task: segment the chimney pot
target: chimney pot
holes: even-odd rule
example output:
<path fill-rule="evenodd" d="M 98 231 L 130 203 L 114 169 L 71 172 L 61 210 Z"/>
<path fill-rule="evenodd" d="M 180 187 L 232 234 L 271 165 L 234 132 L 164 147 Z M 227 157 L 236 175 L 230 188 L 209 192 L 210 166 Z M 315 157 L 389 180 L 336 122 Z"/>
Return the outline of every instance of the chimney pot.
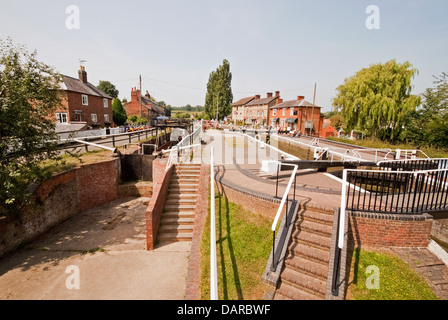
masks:
<path fill-rule="evenodd" d="M 87 72 L 85 71 L 85 67 L 83 66 L 81 66 L 79 71 L 78 72 L 79 80 L 83 82 L 83 83 L 87 83 L 88 82 L 87 79 Z"/>

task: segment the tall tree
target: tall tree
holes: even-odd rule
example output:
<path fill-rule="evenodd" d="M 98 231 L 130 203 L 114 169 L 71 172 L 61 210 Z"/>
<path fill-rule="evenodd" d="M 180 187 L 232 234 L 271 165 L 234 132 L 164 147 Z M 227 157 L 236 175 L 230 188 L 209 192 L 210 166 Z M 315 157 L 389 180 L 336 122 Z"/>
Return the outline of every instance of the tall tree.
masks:
<path fill-rule="evenodd" d="M 420 97 L 415 95 L 411 95 L 412 86 L 411 81 L 418 74 L 418 70 L 412 67 L 409 62 L 397 63 L 394 59 L 383 64 L 375 64 L 363 69 L 359 71 L 353 76 L 345 80 L 344 84 L 337 88 L 338 93 L 333 102 L 334 106 L 341 110 L 345 121 L 346 129 L 349 131 L 355 129 L 370 132 L 372 140 L 376 137 L 394 140 L 398 137 L 404 123 L 407 114 L 415 110 L 420 103 Z"/>
<path fill-rule="evenodd" d="M 123 106 L 120 100 L 118 99 L 114 99 L 112 103 L 113 119 L 114 123 L 118 126 L 124 125 L 126 123 L 127 117 L 126 111 Z"/>
<path fill-rule="evenodd" d="M 38 61 L 36 52 L 30 54 L 24 46 L 13 44 L 11 38 L 5 41 L 0 40 L 0 215 L 16 212 L 26 205 L 30 197 L 28 185 L 35 180 L 46 178 L 39 165 L 42 160 L 57 156 L 55 151 L 57 136 L 55 132 L 55 111 L 61 104 L 61 95 L 60 84 L 62 80 L 62 76 L 45 63 Z"/>
<path fill-rule="evenodd" d="M 205 101 L 205 112 L 211 119 L 215 119 L 218 115 L 218 119 L 222 119 L 231 113 L 231 105 L 233 101 L 233 95 L 231 86 L 232 74 L 230 71 L 230 63 L 224 58 L 223 64 L 210 74 L 207 86 L 207 91 Z"/>
<path fill-rule="evenodd" d="M 118 98 L 119 92 L 113 84 L 109 81 L 100 80 L 98 85 L 97 88 L 99 89 L 110 96 L 115 99 Z"/>
<path fill-rule="evenodd" d="M 435 77 L 434 86 L 426 89 L 422 95 L 423 101 L 422 106 L 408 116 L 406 122 L 405 128 L 400 136 L 402 140 L 418 145 L 430 145 L 438 147 L 448 147 L 448 73 L 442 73 L 441 76 Z"/>

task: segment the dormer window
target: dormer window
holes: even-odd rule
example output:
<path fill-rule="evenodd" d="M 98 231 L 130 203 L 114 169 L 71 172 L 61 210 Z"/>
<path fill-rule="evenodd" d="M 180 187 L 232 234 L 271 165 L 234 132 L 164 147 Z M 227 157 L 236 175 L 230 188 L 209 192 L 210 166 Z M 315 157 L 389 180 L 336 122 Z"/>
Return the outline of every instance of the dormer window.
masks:
<path fill-rule="evenodd" d="M 82 105 L 87 106 L 88 106 L 88 95 L 83 94 L 82 97 Z"/>

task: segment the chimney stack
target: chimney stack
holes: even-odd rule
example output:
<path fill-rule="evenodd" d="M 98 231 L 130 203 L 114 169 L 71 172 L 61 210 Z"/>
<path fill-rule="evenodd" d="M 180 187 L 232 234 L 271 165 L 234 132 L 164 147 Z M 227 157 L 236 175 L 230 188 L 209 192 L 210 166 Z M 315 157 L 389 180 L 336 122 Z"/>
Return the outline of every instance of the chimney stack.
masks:
<path fill-rule="evenodd" d="M 297 101 L 305 100 L 303 99 L 306 97 L 302 96 L 297 96 Z"/>
<path fill-rule="evenodd" d="M 83 83 L 87 83 L 87 71 L 86 73 L 85 68 L 84 66 L 80 66 L 80 70 L 78 72 L 79 80 L 83 82 Z"/>
<path fill-rule="evenodd" d="M 131 89 L 131 101 L 139 101 L 140 94 L 140 90 L 139 90 L 135 87 Z"/>
<path fill-rule="evenodd" d="M 275 93 L 275 97 L 278 97 L 279 99 L 280 95 L 280 91 L 276 91 Z"/>
<path fill-rule="evenodd" d="M 255 100 L 259 100 L 260 99 L 260 95 L 256 95 L 255 98 Z"/>
<path fill-rule="evenodd" d="M 277 100 L 277 105 L 283 103 L 283 99 L 279 98 Z"/>
<path fill-rule="evenodd" d="M 267 93 L 267 98 L 272 98 L 273 94 L 271 93 Z"/>

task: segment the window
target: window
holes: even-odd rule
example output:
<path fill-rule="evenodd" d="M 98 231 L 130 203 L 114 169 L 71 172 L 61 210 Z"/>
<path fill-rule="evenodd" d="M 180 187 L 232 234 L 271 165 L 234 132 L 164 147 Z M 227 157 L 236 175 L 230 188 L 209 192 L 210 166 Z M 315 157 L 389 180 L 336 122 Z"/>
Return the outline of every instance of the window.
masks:
<path fill-rule="evenodd" d="M 91 114 L 91 119 L 93 123 L 96 123 L 97 121 L 97 115 L 95 114 Z"/>
<path fill-rule="evenodd" d="M 281 109 L 283 110 L 283 114 L 281 115 L 285 116 L 286 114 L 286 108 Z"/>
<path fill-rule="evenodd" d="M 56 113 L 56 119 L 58 123 L 67 123 L 67 113 Z"/>
<path fill-rule="evenodd" d="M 110 114 L 104 114 L 104 120 L 106 123 L 110 122 L 109 115 Z"/>
<path fill-rule="evenodd" d="M 82 105 L 83 105 L 87 106 L 88 104 L 88 96 L 83 94 L 82 97 Z"/>
<path fill-rule="evenodd" d="M 104 108 L 108 108 L 109 107 L 108 100 L 109 99 L 105 98 L 103 100 Z"/>
<path fill-rule="evenodd" d="M 290 115 L 293 115 L 294 113 L 294 107 L 291 107 L 290 110 Z"/>
<path fill-rule="evenodd" d="M 276 116 L 277 113 L 277 109 L 273 109 L 273 116 Z"/>

